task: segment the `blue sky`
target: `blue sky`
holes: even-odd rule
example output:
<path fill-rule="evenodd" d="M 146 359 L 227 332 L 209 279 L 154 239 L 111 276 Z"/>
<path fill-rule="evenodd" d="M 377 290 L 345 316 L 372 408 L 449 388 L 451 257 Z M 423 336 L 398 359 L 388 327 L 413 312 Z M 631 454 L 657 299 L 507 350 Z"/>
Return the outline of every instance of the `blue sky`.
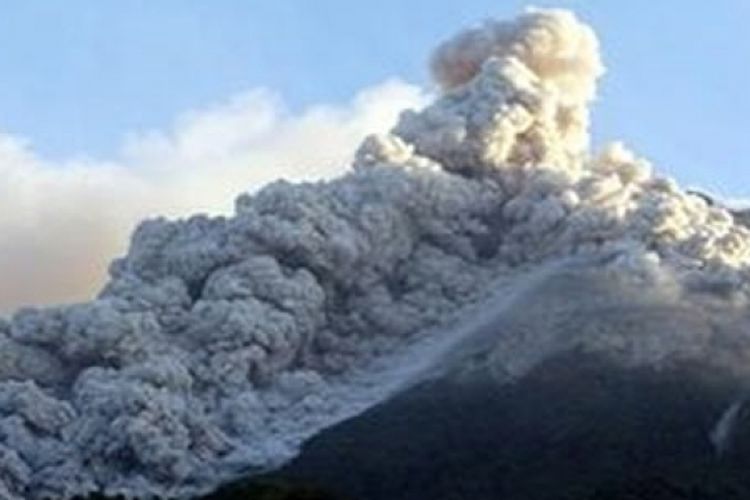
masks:
<path fill-rule="evenodd" d="M 27 0 L 4 3 L 0 24 L 0 132 L 26 137 L 39 153 L 52 160 L 84 156 L 105 159 L 116 155 L 125 135 L 134 131 L 165 128 L 183 111 L 210 106 L 240 92 L 264 86 L 278 92 L 293 111 L 318 102 L 344 102 L 359 90 L 393 76 L 422 85 L 430 85 L 424 61 L 435 43 L 462 26 L 490 16 L 512 16 L 527 3 L 515 1 L 414 1 L 382 0 L 372 3 L 337 0 L 296 1 L 238 0 L 131 0 L 127 2 L 88 0 Z M 750 3 L 745 0 L 717 0 L 712 2 L 598 1 L 557 1 L 556 6 L 571 7 L 594 26 L 600 36 L 608 69 L 595 110 L 594 132 L 596 140 L 621 138 L 680 181 L 739 197 L 750 196 L 749 140 L 750 38 L 745 24 L 750 17 Z"/>

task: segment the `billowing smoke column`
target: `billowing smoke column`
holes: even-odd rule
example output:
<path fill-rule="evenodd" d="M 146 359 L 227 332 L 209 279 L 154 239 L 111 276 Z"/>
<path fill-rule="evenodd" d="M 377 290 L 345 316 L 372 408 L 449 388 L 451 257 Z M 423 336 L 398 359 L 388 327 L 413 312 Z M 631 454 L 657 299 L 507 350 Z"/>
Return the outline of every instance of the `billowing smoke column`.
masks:
<path fill-rule="evenodd" d="M 587 108 L 602 70 L 594 33 L 568 12 L 544 10 L 526 13 L 513 22 L 492 22 L 458 35 L 437 48 L 431 66 L 443 94 L 422 112 L 406 111 L 390 134 L 367 138 L 350 173 L 331 182 L 312 184 L 273 183 L 254 196 L 239 196 L 232 218 L 198 216 L 174 223 L 160 218 L 144 222 L 133 235 L 129 254 L 111 264 L 111 280 L 95 301 L 61 308 L 22 310 L 0 328 L 0 498 L 63 497 L 94 490 L 135 495 L 187 496 L 207 490 L 237 473 L 274 467 L 293 456 L 299 444 L 313 433 L 386 397 L 389 389 L 377 367 L 437 331 L 435 327 L 491 293 L 497 278 L 522 275 L 537 266 L 572 256 L 604 260 L 613 273 L 651 285 L 667 272 L 680 283 L 711 282 L 738 301 L 744 300 L 748 272 L 750 235 L 728 212 L 680 189 L 670 180 L 652 175 L 649 165 L 616 143 L 593 157 L 588 151 Z"/>

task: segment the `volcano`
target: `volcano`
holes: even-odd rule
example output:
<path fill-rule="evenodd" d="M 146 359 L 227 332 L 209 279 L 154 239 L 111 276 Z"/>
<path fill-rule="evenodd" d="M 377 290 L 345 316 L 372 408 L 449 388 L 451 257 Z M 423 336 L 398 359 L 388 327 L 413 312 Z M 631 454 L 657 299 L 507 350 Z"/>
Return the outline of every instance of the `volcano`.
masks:
<path fill-rule="evenodd" d="M 335 495 L 362 499 L 747 498 L 747 386 L 750 351 L 749 295 L 750 235 L 743 216 L 656 173 L 649 163 L 618 142 L 591 151 L 588 112 L 604 69 L 595 32 L 569 11 L 531 10 L 511 21 L 487 21 L 438 45 L 430 62 L 438 89 L 434 101 L 422 110 L 405 110 L 390 133 L 365 139 L 347 175 L 325 182 L 301 184 L 279 182 L 238 198 L 233 216 L 146 220 L 133 233 L 128 254 L 112 262 L 109 281 L 95 300 L 70 306 L 22 309 L 0 326 L 0 498 L 69 498 L 94 494 L 140 498 L 228 498 L 236 481 L 281 481 L 318 485 Z"/>

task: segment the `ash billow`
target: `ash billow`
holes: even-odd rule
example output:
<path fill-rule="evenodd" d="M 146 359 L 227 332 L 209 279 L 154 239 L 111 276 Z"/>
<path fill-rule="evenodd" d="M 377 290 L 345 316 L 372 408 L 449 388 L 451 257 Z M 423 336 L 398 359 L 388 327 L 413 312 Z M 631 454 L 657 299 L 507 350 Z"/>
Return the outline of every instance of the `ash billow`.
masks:
<path fill-rule="evenodd" d="M 390 134 L 366 138 L 349 173 L 330 182 L 311 184 L 272 183 L 257 194 L 239 196 L 234 217 L 147 220 L 133 233 L 129 254 L 112 262 L 109 282 L 94 301 L 66 307 L 22 310 L 0 328 L 0 498 L 62 498 L 94 491 L 139 496 L 191 497 L 239 475 L 276 468 L 294 457 L 302 443 L 321 430 L 371 407 L 486 341 L 488 323 L 511 325 L 492 334 L 494 372 L 511 382 L 554 353 L 572 346 L 609 355 L 629 366 L 656 366 L 674 359 L 697 359 L 712 351 L 716 363 L 740 376 L 749 368 L 750 340 L 745 332 L 750 233 L 726 211 L 652 173 L 649 164 L 615 142 L 594 154 L 588 148 L 588 109 L 603 69 L 594 32 L 569 12 L 535 9 L 510 22 L 492 21 L 459 34 L 436 49 L 430 65 L 442 92 L 424 111 L 405 111 Z M 608 298 L 601 303 L 554 277 L 578 268 Z M 637 327 L 649 314 L 623 315 L 622 308 L 632 301 L 682 313 L 657 317 L 658 328 Z M 507 300 L 530 293 L 556 296 L 552 307 L 538 307 L 528 319 Z M 583 299 L 591 306 L 581 313 Z"/>

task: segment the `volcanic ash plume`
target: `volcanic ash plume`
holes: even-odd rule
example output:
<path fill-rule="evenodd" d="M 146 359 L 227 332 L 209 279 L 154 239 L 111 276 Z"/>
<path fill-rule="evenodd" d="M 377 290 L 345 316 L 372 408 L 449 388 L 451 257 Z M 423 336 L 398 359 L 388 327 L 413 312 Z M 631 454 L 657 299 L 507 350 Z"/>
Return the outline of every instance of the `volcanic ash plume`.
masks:
<path fill-rule="evenodd" d="M 422 112 L 405 111 L 391 133 L 366 139 L 350 172 L 341 178 L 318 184 L 273 183 L 255 195 L 239 196 L 233 217 L 146 220 L 133 235 L 128 255 L 111 263 L 111 279 L 95 301 L 61 308 L 22 310 L 0 327 L 0 497 L 7 498 L 67 497 L 88 491 L 185 497 L 205 491 L 236 474 L 275 467 L 294 456 L 300 444 L 317 431 L 379 402 L 414 372 L 403 368 L 427 355 L 418 349 L 435 338 L 449 339 L 467 306 L 482 311 L 482 301 L 501 290 L 497 284 L 518 280 L 540 268 L 570 259 L 595 262 L 614 278 L 679 295 L 689 289 L 714 289 L 734 305 L 745 304 L 750 235 L 728 212 L 678 188 L 671 180 L 652 175 L 649 164 L 616 143 L 593 155 L 588 151 L 588 107 L 603 69 L 592 30 L 566 11 L 531 11 L 510 22 L 490 22 L 460 34 L 438 47 L 431 66 L 443 93 Z"/>

